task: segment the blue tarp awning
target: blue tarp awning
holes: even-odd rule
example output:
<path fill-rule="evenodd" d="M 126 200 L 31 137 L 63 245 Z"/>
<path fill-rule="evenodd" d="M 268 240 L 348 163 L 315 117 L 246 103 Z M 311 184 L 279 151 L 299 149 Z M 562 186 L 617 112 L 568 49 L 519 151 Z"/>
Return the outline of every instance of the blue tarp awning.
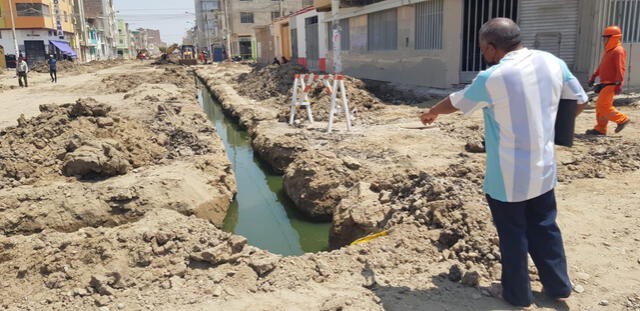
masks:
<path fill-rule="evenodd" d="M 77 54 L 76 53 L 70 46 L 68 42 L 52 40 L 50 40 L 51 45 L 52 44 L 60 50 L 63 54 L 73 58 L 77 58 Z"/>

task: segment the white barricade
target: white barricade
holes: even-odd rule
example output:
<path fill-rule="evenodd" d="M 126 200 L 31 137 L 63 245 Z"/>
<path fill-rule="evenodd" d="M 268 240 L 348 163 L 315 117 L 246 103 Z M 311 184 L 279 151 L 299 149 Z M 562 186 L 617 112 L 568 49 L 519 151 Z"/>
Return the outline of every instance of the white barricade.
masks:
<path fill-rule="evenodd" d="M 296 74 L 294 80 L 294 87 L 292 99 L 289 124 L 293 125 L 298 107 L 306 107 L 308 120 L 314 122 L 311 104 L 309 97 L 309 93 L 316 82 L 323 82 L 325 89 L 331 96 L 331 100 L 329 116 L 329 121 L 327 131 L 328 133 L 332 132 L 335 115 L 343 106 L 344 110 L 347 130 L 351 131 L 351 119 L 346 92 L 343 75 L 334 75 Z M 337 103 L 340 99 L 340 104 Z M 338 99 L 338 92 L 340 96 Z"/>

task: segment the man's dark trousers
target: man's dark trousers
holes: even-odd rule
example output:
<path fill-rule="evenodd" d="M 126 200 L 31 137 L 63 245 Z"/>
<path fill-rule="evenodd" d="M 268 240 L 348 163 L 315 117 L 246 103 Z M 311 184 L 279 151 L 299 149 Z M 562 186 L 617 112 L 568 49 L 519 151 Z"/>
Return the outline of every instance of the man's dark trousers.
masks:
<path fill-rule="evenodd" d="M 537 268 L 540 279 L 547 294 L 555 298 L 567 298 L 571 293 L 572 287 L 568 276 L 566 259 L 560 230 L 556 222 L 557 209 L 554 191 L 552 190 L 540 196 L 523 202 L 504 202 L 492 199 L 488 194 L 487 198 L 499 236 L 502 264 L 502 276 L 503 298 L 508 302 L 517 306 L 529 306 L 533 301 L 528 270 L 528 258 L 526 254 L 530 254 Z"/>
<path fill-rule="evenodd" d="M 28 82 L 27 73 L 25 72 L 19 72 L 18 75 L 19 85 L 22 87 L 28 87 Z M 23 82 L 24 79 L 24 84 Z"/>

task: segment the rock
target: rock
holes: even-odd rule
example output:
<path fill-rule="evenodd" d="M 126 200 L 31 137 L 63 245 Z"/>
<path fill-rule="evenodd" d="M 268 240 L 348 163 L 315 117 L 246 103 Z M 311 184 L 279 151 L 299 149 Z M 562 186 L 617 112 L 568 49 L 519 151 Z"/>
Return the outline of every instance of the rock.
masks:
<path fill-rule="evenodd" d="M 585 289 L 584 288 L 582 285 L 575 285 L 574 284 L 573 289 L 576 293 L 583 293 Z"/>
<path fill-rule="evenodd" d="M 248 264 L 260 277 L 264 276 L 275 269 L 276 265 L 280 258 L 277 256 L 265 253 L 265 256 L 260 256 L 257 254 L 252 255 Z"/>
<path fill-rule="evenodd" d="M 599 303 L 599 305 L 604 306 L 608 306 L 609 304 L 610 303 L 606 300 L 601 300 Z"/>
<path fill-rule="evenodd" d="M 212 295 L 215 297 L 220 297 L 222 294 L 222 287 L 220 285 L 216 285 L 213 289 L 212 291 Z"/>
<path fill-rule="evenodd" d="M 110 300 L 108 296 L 100 296 L 98 295 L 94 297 L 94 301 L 95 303 L 98 307 L 102 307 L 108 305 L 110 302 Z"/>
<path fill-rule="evenodd" d="M 18 127 L 26 127 L 27 125 L 27 121 L 24 115 L 25 114 L 21 114 L 19 118 L 17 119 Z"/>
<path fill-rule="evenodd" d="M 455 264 L 450 267 L 448 275 L 449 280 L 453 281 L 454 282 L 459 282 L 462 278 L 462 273 L 461 269 L 458 264 Z"/>
<path fill-rule="evenodd" d="M 246 238 L 239 235 L 234 235 L 229 238 L 228 242 L 232 249 L 234 253 L 238 253 L 242 251 L 243 249 L 247 244 L 247 240 Z"/>
<path fill-rule="evenodd" d="M 465 149 L 466 151 L 472 153 L 481 153 L 485 152 L 485 148 L 484 141 L 483 141 L 479 139 L 473 139 L 466 142 Z"/>
<path fill-rule="evenodd" d="M 379 224 L 384 220 L 392 208 L 388 205 L 384 205 L 379 202 L 378 198 L 378 194 L 370 190 L 372 184 L 360 182 L 351 188 L 335 209 L 329 240 L 330 248 L 335 249 L 346 245 L 362 237 L 381 231 Z"/>
<path fill-rule="evenodd" d="M 101 117 L 97 119 L 97 123 L 100 128 L 103 128 L 114 125 L 114 120 L 111 118 L 105 117 Z"/>
<path fill-rule="evenodd" d="M 478 286 L 479 284 L 480 278 L 480 274 L 476 271 L 467 271 L 462 278 L 462 284 L 469 286 Z"/>
<path fill-rule="evenodd" d="M 113 294 L 113 289 L 108 285 L 110 281 L 111 280 L 107 277 L 102 275 L 92 275 L 91 278 L 90 284 L 99 294 L 108 296 Z"/>
<path fill-rule="evenodd" d="M 360 162 L 359 162 L 353 158 L 348 156 L 346 156 L 342 158 L 343 164 L 348 168 L 352 170 L 357 170 L 362 166 Z"/>
<path fill-rule="evenodd" d="M 74 151 L 69 153 L 65 156 L 62 170 L 64 175 L 69 176 L 79 176 L 84 177 L 91 174 L 95 174 L 99 176 L 112 176 L 124 174 L 130 169 L 130 165 L 122 153 L 115 148 L 111 143 L 99 142 L 86 142 Z"/>
<path fill-rule="evenodd" d="M 125 307 L 126 306 L 122 303 L 119 303 L 115 306 L 119 309 L 124 309 Z"/>
<path fill-rule="evenodd" d="M 77 296 L 85 296 L 89 295 L 89 293 L 86 289 L 82 288 L 76 288 L 73 290 L 73 294 Z"/>

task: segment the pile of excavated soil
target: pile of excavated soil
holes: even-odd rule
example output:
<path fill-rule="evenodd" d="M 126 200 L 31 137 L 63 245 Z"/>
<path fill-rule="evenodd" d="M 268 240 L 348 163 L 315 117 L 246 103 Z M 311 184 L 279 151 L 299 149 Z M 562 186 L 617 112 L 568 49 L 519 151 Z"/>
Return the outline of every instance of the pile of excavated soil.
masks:
<path fill-rule="evenodd" d="M 193 88 L 194 82 L 193 77 L 184 71 L 177 68 L 165 68 L 163 75 L 149 75 L 148 73 L 124 74 L 115 74 L 108 76 L 102 80 L 108 92 L 121 93 L 125 93 L 134 89 L 138 86 L 146 83 L 151 84 L 163 84 L 167 83 L 174 84 L 181 88 Z"/>
<path fill-rule="evenodd" d="M 29 236 L 0 237 L 0 273 L 4 276 L 0 281 L 0 309 L 17 310 L 88 310 L 106 306 L 115 309 L 127 309 L 156 308 L 170 303 L 188 305 L 203 298 L 223 295 L 223 289 L 226 293 L 255 291 L 258 277 L 274 269 L 279 257 L 247 245 L 246 238 L 229 234 L 217 229 L 206 221 L 192 217 L 187 217 L 165 209 L 157 209 L 136 222 L 113 228 L 83 228 L 73 233 L 45 232 Z"/>
<path fill-rule="evenodd" d="M 168 103 L 160 105 L 148 122 L 144 123 L 113 113 L 110 107 L 88 98 L 79 100 L 75 104 L 53 105 L 44 105 L 40 107 L 41 114 L 31 119 L 19 118 L 17 126 L 0 130 L 0 188 L 31 184 L 44 179 L 55 179 L 74 176 L 89 179 L 121 175 L 137 168 L 154 164 L 164 159 L 173 159 L 181 157 L 207 154 L 213 152 L 208 141 L 203 139 L 191 128 L 195 127 L 200 133 L 213 131 L 204 119 L 188 119 L 189 124 L 177 123 L 181 118 L 175 117 L 181 113 L 180 105 Z"/>
<path fill-rule="evenodd" d="M 292 94 L 293 81 L 296 74 L 304 74 L 309 72 L 304 66 L 288 63 L 280 66 L 276 65 L 264 65 L 258 64 L 254 66 L 251 72 L 241 74 L 235 79 L 239 85 L 237 89 L 239 94 L 243 96 L 247 96 L 257 100 L 263 100 L 282 95 L 289 96 Z"/>
<path fill-rule="evenodd" d="M 152 65 L 180 65 L 180 57 L 176 55 L 168 55 L 165 59 L 161 58 L 155 59 L 157 60 L 153 62 Z"/>
<path fill-rule="evenodd" d="M 116 60 L 94 61 L 83 63 L 76 61 L 76 62 L 65 60 L 57 62 L 57 71 L 60 73 L 85 73 L 94 72 L 98 70 L 107 68 L 119 65 L 123 63 L 123 60 Z M 41 73 L 49 73 L 49 66 L 46 61 L 43 62 L 36 62 L 31 66 L 30 70 Z"/>
<path fill-rule="evenodd" d="M 75 104 L 53 105 L 44 105 L 40 107 L 41 114 L 31 119 L 19 118 L 17 126 L 4 129 L 0 133 L 0 156 L 3 160 L 0 164 L 0 189 L 5 187 L 32 184 L 38 180 L 63 176 L 96 177 L 104 177 L 124 174 L 131 169 L 151 164 L 165 157 L 167 152 L 156 135 L 139 123 L 112 113 L 110 107 L 89 98 L 78 100 Z"/>
<path fill-rule="evenodd" d="M 576 140 L 577 144 L 586 144 L 582 146 L 577 145 L 570 149 L 572 155 L 558 161 L 558 180 L 567 182 L 575 179 L 588 178 L 605 178 L 614 177 L 616 174 L 640 170 L 640 140 L 618 137 L 597 137 L 582 135 L 577 135 Z"/>
<path fill-rule="evenodd" d="M 290 110 L 290 103 L 293 92 L 294 78 L 296 74 L 309 73 L 305 67 L 295 64 L 288 63 L 283 65 L 256 65 L 251 72 L 240 74 L 235 80 L 238 94 L 262 101 L 268 100 L 280 107 L 279 120 L 283 122 L 288 121 Z M 366 85 L 362 80 L 346 76 L 345 83 L 349 105 L 352 115 L 357 118 L 382 108 L 382 102 L 366 89 Z M 312 104 L 314 119 L 320 121 L 328 121 L 331 97 L 322 83 L 317 82 L 309 93 L 309 97 Z M 297 116 L 299 120 L 306 118 L 306 112 L 302 111 Z"/>

